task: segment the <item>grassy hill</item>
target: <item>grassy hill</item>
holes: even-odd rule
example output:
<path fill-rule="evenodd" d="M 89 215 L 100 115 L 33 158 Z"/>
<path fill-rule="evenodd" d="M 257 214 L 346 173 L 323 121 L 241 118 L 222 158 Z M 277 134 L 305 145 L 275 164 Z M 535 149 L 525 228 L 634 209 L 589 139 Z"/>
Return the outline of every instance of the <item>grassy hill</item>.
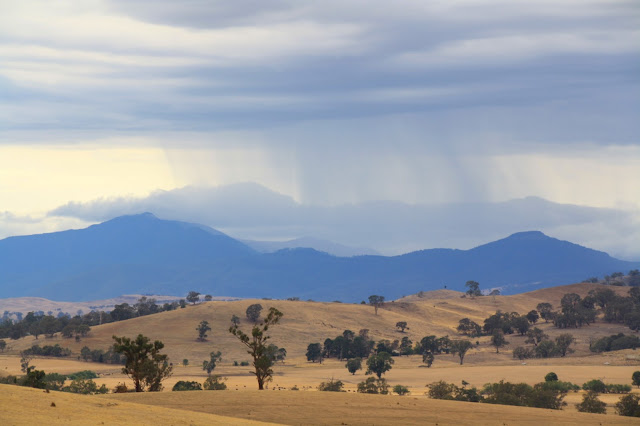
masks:
<path fill-rule="evenodd" d="M 212 350 L 221 350 L 226 362 L 247 359 L 244 348 L 228 331 L 231 316 L 235 314 L 242 318 L 241 327 L 248 330 L 252 325 L 245 317 L 246 308 L 252 303 L 259 303 L 265 308 L 274 307 L 285 313 L 281 323 L 271 329 L 272 343 L 287 349 L 289 358 L 302 357 L 309 343 L 322 342 L 327 338 L 334 338 L 347 328 L 355 332 L 367 328 L 373 340 L 385 339 L 394 340 L 407 336 L 414 342 L 427 335 L 448 335 L 453 338 L 459 337 L 456 328 L 461 318 L 468 317 L 481 324 L 484 319 L 498 310 L 513 311 L 525 314 L 540 302 L 547 301 L 557 307 L 563 294 L 574 292 L 583 295 L 602 285 L 582 283 L 538 290 L 533 292 L 510 296 L 461 297 L 462 293 L 446 290 L 427 292 L 386 303 L 376 316 L 372 306 L 357 304 L 269 300 L 245 300 L 226 302 L 217 301 L 207 302 L 181 309 L 94 327 L 90 335 L 79 342 L 58 337 L 51 339 L 41 338 L 36 342 L 31 336 L 9 344 L 14 353 L 35 343 L 44 344 L 59 343 L 77 353 L 85 345 L 93 349 L 105 349 L 111 345 L 113 335 L 135 336 L 139 333 L 165 342 L 165 351 L 175 364 L 185 358 L 192 360 L 204 360 Z M 589 339 L 617 332 L 630 332 L 626 327 L 599 322 L 590 326 L 569 330 L 578 338 L 577 354 L 590 355 L 588 348 Z M 207 320 L 212 328 L 207 342 L 197 342 L 196 326 L 203 320 Z M 475 352 L 491 354 L 495 350 L 488 346 L 488 336 L 477 339 L 480 343 Z M 552 337 L 567 330 L 559 330 L 542 321 L 538 324 Z M 407 321 L 409 328 L 405 333 L 399 332 L 394 325 L 400 321 Z M 511 346 L 523 344 L 524 338 L 519 336 L 508 336 Z M 629 288 L 609 287 L 624 295 Z M 504 357 L 490 357 L 487 362 L 505 361 Z"/>

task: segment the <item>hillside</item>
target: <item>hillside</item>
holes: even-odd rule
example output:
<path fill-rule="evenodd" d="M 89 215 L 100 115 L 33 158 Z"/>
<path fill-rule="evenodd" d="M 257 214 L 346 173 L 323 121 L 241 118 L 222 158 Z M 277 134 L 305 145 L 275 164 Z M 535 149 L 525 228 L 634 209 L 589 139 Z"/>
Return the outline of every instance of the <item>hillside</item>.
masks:
<path fill-rule="evenodd" d="M 0 241 L 0 298 L 27 296 L 43 297 L 55 300 L 93 300 L 131 293 L 150 294 L 185 295 L 189 290 L 229 297 L 264 297 L 285 298 L 295 296 L 305 299 L 359 302 L 372 294 L 384 294 L 389 300 L 413 293 L 444 288 L 463 290 L 466 280 L 480 281 L 482 288 L 501 288 L 504 295 L 578 281 L 583 278 L 640 268 L 640 264 L 615 259 L 604 253 L 552 238 L 538 232 L 524 232 L 468 250 L 437 249 L 425 250 L 392 257 L 374 256 L 336 257 L 307 248 L 284 249 L 273 253 L 258 253 L 244 244 L 216 230 L 200 225 L 159 219 L 147 213 L 120 217 L 85 229 L 4 239 Z"/>
<path fill-rule="evenodd" d="M 302 357 L 309 343 L 322 342 L 327 338 L 334 338 L 348 328 L 356 333 L 366 327 L 372 340 L 384 339 L 395 340 L 406 336 L 415 342 L 427 335 L 458 337 L 456 330 L 460 318 L 467 317 L 480 323 L 487 317 L 499 310 L 524 314 L 543 301 L 551 303 L 557 307 L 561 298 L 565 293 L 574 292 L 584 295 L 602 285 L 585 283 L 539 290 L 533 292 L 510 296 L 485 296 L 472 299 L 459 297 L 433 298 L 414 296 L 385 304 L 375 316 L 373 307 L 367 305 L 338 303 L 268 300 L 245 300 L 225 302 L 207 302 L 185 308 L 94 327 L 90 335 L 79 342 L 58 337 L 51 339 L 42 339 L 38 342 L 29 337 L 11 343 L 13 352 L 30 347 L 33 343 L 48 344 L 59 343 L 72 349 L 75 354 L 85 345 L 93 349 L 105 349 L 111 345 L 113 335 L 134 336 L 141 333 L 153 339 L 162 340 L 171 359 L 177 362 L 184 358 L 200 360 L 205 359 L 212 350 L 222 350 L 226 362 L 247 359 L 245 349 L 228 331 L 231 316 L 235 314 L 241 318 L 241 328 L 249 329 L 251 324 L 245 317 L 246 308 L 252 303 L 260 303 L 264 308 L 275 307 L 284 313 L 281 323 L 271 329 L 272 342 L 287 349 L 289 358 Z M 599 322 L 591 326 L 570 331 L 578 338 L 578 355 L 591 355 L 588 349 L 589 339 L 621 331 L 630 332 L 626 327 Z M 207 342 L 196 342 L 196 327 L 201 320 L 207 320 L 212 328 Z M 564 331 L 542 322 L 537 325 L 552 337 Z M 479 348 L 481 353 L 491 354 L 494 350 L 488 343 L 487 336 L 478 339 L 482 344 Z M 399 332 L 394 325 L 400 321 L 407 321 L 409 328 L 405 333 Z M 522 344 L 524 337 L 513 336 L 509 339 L 513 345 Z M 621 295 L 627 292 L 629 288 L 615 287 L 606 287 L 615 289 Z M 451 296 L 451 291 L 439 290 L 435 293 Z M 498 358 L 503 362 L 514 362 L 509 356 Z M 486 361 L 495 363 L 496 359 L 491 357 Z"/>

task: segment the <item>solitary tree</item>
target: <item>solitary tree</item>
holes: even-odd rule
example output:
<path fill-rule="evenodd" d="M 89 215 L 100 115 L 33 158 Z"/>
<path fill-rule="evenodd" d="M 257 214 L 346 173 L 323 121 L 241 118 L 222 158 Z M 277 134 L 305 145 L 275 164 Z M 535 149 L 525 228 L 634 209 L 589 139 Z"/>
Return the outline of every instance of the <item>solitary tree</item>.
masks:
<path fill-rule="evenodd" d="M 378 309 L 379 308 L 383 305 L 385 301 L 385 297 L 383 296 L 376 295 L 372 295 L 368 297 L 369 303 L 369 304 L 373 306 L 375 311 L 375 315 L 377 315 Z"/>
<path fill-rule="evenodd" d="M 468 289 L 466 292 L 466 294 L 473 298 L 477 296 L 481 296 L 482 294 L 479 287 L 479 283 L 475 281 L 467 281 L 465 285 Z"/>
<path fill-rule="evenodd" d="M 207 360 L 203 361 L 203 370 L 207 371 L 207 374 L 211 375 L 211 372 L 215 369 L 216 365 L 222 361 L 221 352 L 219 351 L 216 352 L 214 351 L 210 353 L 210 358 L 207 362 Z"/>
<path fill-rule="evenodd" d="M 272 307 L 264 320 L 258 324 L 254 325 L 250 335 L 246 334 L 235 325 L 229 328 L 229 332 L 238 338 L 248 349 L 248 353 L 252 356 L 255 372 L 252 372 L 257 378 L 259 390 L 263 390 L 265 382 L 271 379 L 273 372 L 272 368 L 274 361 L 269 355 L 267 348 L 267 341 L 271 338 L 266 333 L 271 325 L 277 324 L 283 315 L 280 311 Z"/>
<path fill-rule="evenodd" d="M 143 392 L 145 388 L 149 391 L 158 391 L 162 390 L 162 381 L 171 375 L 172 368 L 167 361 L 167 355 L 160 354 L 160 350 L 164 348 L 164 344 L 157 340 L 151 343 L 148 337 L 139 334 L 135 340 L 125 337 L 112 336 L 115 342 L 113 346 L 114 352 L 124 354 L 126 361 L 122 372 L 128 376 L 133 380 L 136 392 Z"/>
<path fill-rule="evenodd" d="M 323 352 L 322 345 L 319 343 L 312 343 L 308 345 L 308 346 L 306 354 L 307 360 L 316 363 L 314 362 L 318 361 L 322 363 L 323 356 Z"/>
<path fill-rule="evenodd" d="M 7 345 L 5 340 L 0 339 L 0 352 L 4 352 L 5 349 Z"/>
<path fill-rule="evenodd" d="M 396 328 L 400 329 L 401 332 L 405 332 L 405 329 L 408 329 L 406 321 L 400 321 L 396 323 Z"/>
<path fill-rule="evenodd" d="M 209 294 L 205 295 L 205 301 L 212 301 L 213 296 Z"/>
<path fill-rule="evenodd" d="M 345 366 L 349 372 L 354 376 L 357 371 L 362 369 L 362 359 L 360 358 L 352 358 L 348 360 Z"/>
<path fill-rule="evenodd" d="M 198 332 L 198 336 L 197 340 L 201 342 L 205 341 L 207 336 L 207 332 L 211 330 L 211 328 L 209 325 L 208 321 L 204 320 L 202 320 L 196 329 Z"/>
<path fill-rule="evenodd" d="M 640 388 L 640 371 L 635 371 L 632 375 L 632 384 Z M 2 340 L 1 342 L 0 340 L 0 346 L 1 344 Z"/>
<path fill-rule="evenodd" d="M 499 348 L 504 346 L 509 343 L 507 342 L 503 332 L 499 329 L 495 329 L 491 337 L 491 344 L 496 347 L 496 353 L 499 353 Z"/>
<path fill-rule="evenodd" d="M 240 323 L 240 319 L 237 315 L 233 314 L 231 318 L 231 321 L 233 325 L 239 325 Z"/>
<path fill-rule="evenodd" d="M 195 305 L 200 299 L 200 293 L 195 291 L 190 291 L 186 297 L 186 300 L 191 303 Z"/>
<path fill-rule="evenodd" d="M 458 355 L 460 359 L 460 365 L 462 365 L 465 356 L 468 350 L 472 348 L 472 343 L 467 340 L 452 340 L 450 343 L 450 350 L 453 355 Z"/>
<path fill-rule="evenodd" d="M 391 369 L 394 362 L 391 356 L 388 352 L 380 352 L 370 356 L 367 360 L 367 369 L 366 374 L 375 373 L 379 380 L 383 374 Z"/>
<path fill-rule="evenodd" d="M 260 314 L 263 308 L 262 305 L 258 304 L 252 304 L 247 308 L 246 313 L 246 317 L 251 321 L 255 323 L 259 321 Z"/>

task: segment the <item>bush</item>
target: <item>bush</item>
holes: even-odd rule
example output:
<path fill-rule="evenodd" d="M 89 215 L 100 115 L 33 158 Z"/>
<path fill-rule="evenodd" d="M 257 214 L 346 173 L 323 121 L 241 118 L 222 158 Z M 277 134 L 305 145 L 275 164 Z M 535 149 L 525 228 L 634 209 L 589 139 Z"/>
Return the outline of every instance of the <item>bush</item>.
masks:
<path fill-rule="evenodd" d="M 393 387 L 392 391 L 397 394 L 403 396 L 401 395 L 406 395 L 410 393 L 408 387 L 401 385 L 398 384 Z"/>
<path fill-rule="evenodd" d="M 576 404 L 576 407 L 579 412 L 593 413 L 602 414 L 606 414 L 606 403 L 597 399 L 598 393 L 592 391 L 588 391 L 587 393 L 583 395 L 583 399 L 581 403 Z"/>
<path fill-rule="evenodd" d="M 114 389 L 113 388 L 113 393 L 127 393 L 128 391 L 126 384 L 122 383 L 118 383 Z"/>
<path fill-rule="evenodd" d="M 570 391 L 576 392 L 580 390 L 580 386 L 577 385 L 570 382 L 566 382 L 557 380 L 553 381 L 546 381 L 539 384 L 539 388 L 550 390 L 562 392 L 566 393 Z"/>
<path fill-rule="evenodd" d="M 512 353 L 513 357 L 518 359 L 522 360 L 535 357 L 534 351 L 532 349 L 525 347 L 520 346 L 515 348 L 514 348 Z"/>
<path fill-rule="evenodd" d="M 620 399 L 615 405 L 616 413 L 622 416 L 640 417 L 640 395 L 633 394 L 629 394 L 620 398 Z"/>
<path fill-rule="evenodd" d="M 631 387 L 630 385 L 622 384 L 610 384 L 606 385 L 606 391 L 607 393 L 616 394 L 623 394 L 631 392 Z"/>
<path fill-rule="evenodd" d="M 558 381 L 558 377 L 556 373 L 552 372 L 550 372 L 546 375 L 545 376 L 545 382 L 556 381 Z"/>
<path fill-rule="evenodd" d="M 386 381 L 386 379 L 377 379 L 374 377 L 368 377 L 365 381 L 361 382 L 357 385 L 357 392 L 361 393 L 378 394 L 388 394 L 388 390 L 389 386 Z"/>
<path fill-rule="evenodd" d="M 240 364 L 240 366 L 249 366 L 249 362 L 247 361 L 241 361 Z"/>
<path fill-rule="evenodd" d="M 0 376 L 0 384 L 17 384 L 17 377 L 12 375 L 7 375 L 9 376 L 3 376 L 5 377 Z"/>
<path fill-rule="evenodd" d="M 46 384 L 46 389 L 53 390 L 61 390 L 67 378 L 67 376 L 57 373 L 50 373 L 45 375 L 44 380 Z"/>
<path fill-rule="evenodd" d="M 76 379 L 68 386 L 62 388 L 62 391 L 66 392 L 89 395 L 90 394 L 104 394 L 108 393 L 108 388 L 103 384 L 99 389 L 95 382 L 90 379 L 86 380 L 82 379 Z"/>
<path fill-rule="evenodd" d="M 339 392 L 343 391 L 343 386 L 344 386 L 343 382 L 339 380 L 334 380 L 333 378 L 328 382 L 323 382 L 318 386 L 318 390 L 321 391 Z"/>
<path fill-rule="evenodd" d="M 81 371 L 70 374 L 66 377 L 72 380 L 81 379 L 93 379 L 98 378 L 98 374 L 93 371 L 89 370 L 85 370 Z"/>
<path fill-rule="evenodd" d="M 218 375 L 213 375 L 208 377 L 205 381 L 203 385 L 204 390 L 227 390 L 227 385 L 223 382 L 227 380 L 226 376 L 225 378 Z"/>
<path fill-rule="evenodd" d="M 563 400 L 566 394 L 566 392 L 551 388 L 554 382 L 545 382 L 539 383 L 532 387 L 524 383 L 513 383 L 501 381 L 498 383 L 486 384 L 481 393 L 485 395 L 485 399 L 481 402 L 508 405 L 523 406 L 539 408 L 560 409 L 567 404 Z"/>
<path fill-rule="evenodd" d="M 454 394 L 456 387 L 454 384 L 449 384 L 442 380 L 425 385 L 429 390 L 426 394 L 431 398 L 435 399 L 450 400 L 454 399 L 453 393 Z"/>
<path fill-rule="evenodd" d="M 198 382 L 192 381 L 178 381 L 174 386 L 171 391 L 185 391 L 202 390 L 202 386 Z"/>

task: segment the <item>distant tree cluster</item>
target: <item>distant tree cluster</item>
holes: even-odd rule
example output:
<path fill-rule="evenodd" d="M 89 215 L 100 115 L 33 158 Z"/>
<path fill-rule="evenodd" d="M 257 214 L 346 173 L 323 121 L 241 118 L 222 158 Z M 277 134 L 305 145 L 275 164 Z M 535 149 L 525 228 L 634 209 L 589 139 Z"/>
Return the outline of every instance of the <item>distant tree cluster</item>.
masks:
<path fill-rule="evenodd" d="M 593 352 L 605 352 L 626 349 L 635 349 L 640 347 L 640 338 L 637 336 L 629 335 L 625 335 L 622 333 L 601 338 L 590 344 L 590 350 Z"/>
<path fill-rule="evenodd" d="M 40 335 L 52 337 L 59 333 L 66 338 L 74 338 L 79 341 L 90 333 L 91 327 L 102 324 L 114 322 L 176 309 L 181 306 L 181 302 L 164 303 L 163 305 L 158 305 L 155 299 L 142 296 L 133 306 L 125 303 L 115 305 L 113 310 L 109 312 L 99 311 L 92 311 L 86 314 L 81 314 L 81 310 L 75 317 L 60 313 L 56 316 L 41 311 L 28 313 L 23 318 L 20 314 L 17 320 L 13 320 L 5 313 L 0 324 L 0 338 L 19 339 L 28 335 L 34 336 L 37 340 Z"/>
<path fill-rule="evenodd" d="M 91 350 L 88 346 L 84 346 L 80 352 L 80 359 L 87 361 L 109 364 L 125 364 L 127 358 L 123 355 L 114 351 L 113 347 L 109 347 L 106 351 L 101 349 L 97 349 Z"/>

